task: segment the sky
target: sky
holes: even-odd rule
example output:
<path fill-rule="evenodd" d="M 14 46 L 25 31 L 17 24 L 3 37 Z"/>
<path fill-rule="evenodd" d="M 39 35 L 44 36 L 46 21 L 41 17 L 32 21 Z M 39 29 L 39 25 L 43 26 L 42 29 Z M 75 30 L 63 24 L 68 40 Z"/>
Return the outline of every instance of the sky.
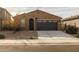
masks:
<path fill-rule="evenodd" d="M 79 1 L 74 1 L 72 0 L 72 4 L 71 1 L 67 0 L 69 1 L 66 0 L 65 2 L 64 0 L 60 1 L 56 0 L 58 1 L 54 0 L 55 1 L 49 0 L 0 0 L 0 7 L 6 8 L 14 17 L 16 14 L 26 13 L 37 9 L 42 10 L 55 15 L 59 16 L 63 18 L 69 17 L 70 16 L 79 15 L 79 7 L 71 7 L 74 6 L 73 3 L 77 6 L 79 6 L 76 4 L 79 4 Z M 57 8 L 57 6 L 58 6 L 58 7 Z M 68 7 L 67 8 L 67 6 L 68 6 Z"/>
<path fill-rule="evenodd" d="M 79 15 L 79 7 L 6 7 L 7 10 L 14 16 L 17 14 L 27 13 L 33 11 L 34 10 L 38 10 L 36 9 L 40 10 L 53 14 L 61 17 L 64 18 L 72 16 Z"/>

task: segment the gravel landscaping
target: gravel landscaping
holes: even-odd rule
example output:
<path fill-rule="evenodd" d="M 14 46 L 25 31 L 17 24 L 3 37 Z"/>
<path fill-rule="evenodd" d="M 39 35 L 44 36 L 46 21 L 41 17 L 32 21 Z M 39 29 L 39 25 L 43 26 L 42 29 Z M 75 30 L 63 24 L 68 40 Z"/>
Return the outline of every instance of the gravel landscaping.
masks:
<path fill-rule="evenodd" d="M 12 31 L 3 31 L 1 32 L 0 33 L 1 35 L 2 33 L 5 37 L 5 39 L 37 39 L 38 37 L 38 35 L 36 31 L 20 31 L 15 33 Z"/>

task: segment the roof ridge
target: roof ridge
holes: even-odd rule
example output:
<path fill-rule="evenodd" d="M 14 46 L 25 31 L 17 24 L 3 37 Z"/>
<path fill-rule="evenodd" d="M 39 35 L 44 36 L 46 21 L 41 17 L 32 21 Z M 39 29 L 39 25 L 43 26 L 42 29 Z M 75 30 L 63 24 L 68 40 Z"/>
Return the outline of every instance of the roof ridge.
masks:
<path fill-rule="evenodd" d="M 40 11 L 51 15 L 54 16 L 58 17 L 62 19 L 62 17 L 52 14 L 42 10 L 38 9 L 25 13 L 20 14 L 18 15 L 28 14 L 33 12 Z M 15 16 L 14 15 L 14 17 L 15 17 Z"/>

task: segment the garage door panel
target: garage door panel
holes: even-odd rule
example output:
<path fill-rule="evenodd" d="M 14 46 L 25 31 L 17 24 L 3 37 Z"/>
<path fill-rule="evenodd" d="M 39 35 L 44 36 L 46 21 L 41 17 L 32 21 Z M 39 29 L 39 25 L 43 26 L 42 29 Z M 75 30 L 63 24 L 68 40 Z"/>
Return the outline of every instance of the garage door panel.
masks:
<path fill-rule="evenodd" d="M 55 22 L 44 22 L 40 21 L 42 22 L 37 22 L 37 30 L 57 30 L 57 23 Z"/>

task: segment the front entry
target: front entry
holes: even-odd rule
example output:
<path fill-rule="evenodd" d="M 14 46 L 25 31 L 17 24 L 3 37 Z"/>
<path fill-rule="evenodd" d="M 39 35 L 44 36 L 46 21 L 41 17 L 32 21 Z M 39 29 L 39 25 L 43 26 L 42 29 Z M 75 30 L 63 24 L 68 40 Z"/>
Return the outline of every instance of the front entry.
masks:
<path fill-rule="evenodd" d="M 32 19 L 29 19 L 29 30 L 34 30 L 34 19 L 30 18 Z"/>

